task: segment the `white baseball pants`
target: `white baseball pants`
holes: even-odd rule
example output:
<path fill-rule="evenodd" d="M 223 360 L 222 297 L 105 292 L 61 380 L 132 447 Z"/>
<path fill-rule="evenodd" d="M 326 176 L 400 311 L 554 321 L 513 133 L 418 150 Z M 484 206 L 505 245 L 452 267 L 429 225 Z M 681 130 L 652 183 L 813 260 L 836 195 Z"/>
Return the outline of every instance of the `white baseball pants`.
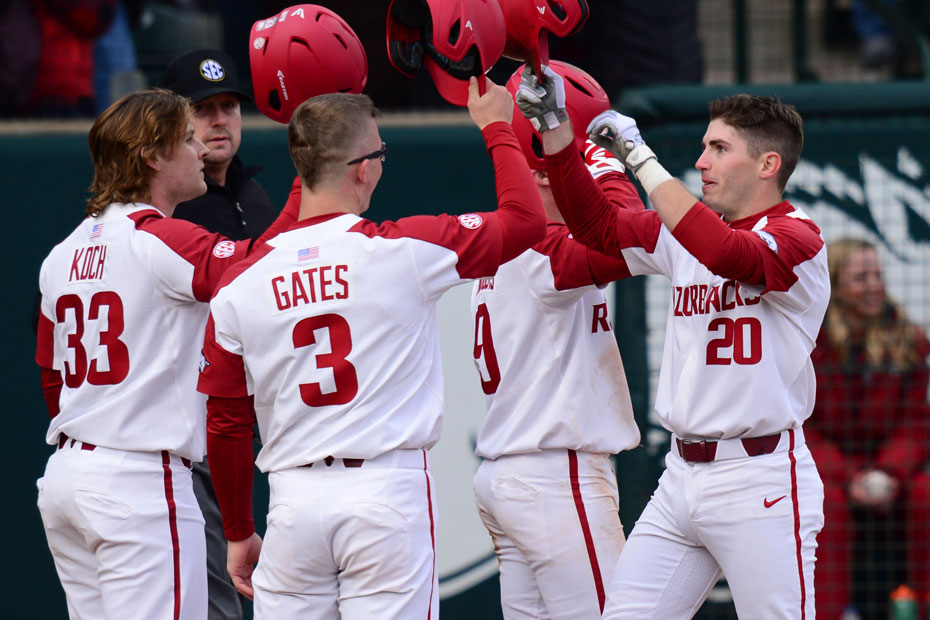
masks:
<path fill-rule="evenodd" d="M 603 619 L 623 618 L 672 620 L 692 618 L 721 574 L 726 576 L 739 618 L 815 619 L 813 583 L 816 537 L 823 525 L 823 486 L 810 452 L 804 444 L 789 450 L 786 443 L 773 453 L 751 457 L 726 458 L 705 463 L 688 463 L 673 448 L 666 458 L 667 469 L 660 478 L 657 490 L 634 527 L 622 553 L 609 588 Z"/>
<path fill-rule="evenodd" d="M 605 592 L 624 542 L 624 535 L 619 517 L 616 475 L 609 455 L 560 450 L 548 450 L 536 453 L 504 456 L 482 462 L 472 482 L 479 513 L 492 538 L 500 563 L 501 603 L 506 620 L 528 619 L 575 620 L 600 617 L 605 598 Z"/>
<path fill-rule="evenodd" d="M 48 460 L 44 476 L 38 480 L 38 505 L 55 565 L 66 595 L 70 619 L 202 620 L 207 614 L 207 585 L 204 522 L 192 489 L 191 470 L 178 457 L 163 453 L 130 452 L 99 447 L 86 450 L 81 442 L 68 440 Z"/>
<path fill-rule="evenodd" d="M 364 462 L 358 467 L 347 467 L 342 459 L 269 474 L 270 500 L 266 536 L 253 578 L 255 620 L 298 618 L 305 620 L 398 620 L 439 618 L 438 579 L 435 550 L 435 495 L 425 450 L 396 450 Z"/>

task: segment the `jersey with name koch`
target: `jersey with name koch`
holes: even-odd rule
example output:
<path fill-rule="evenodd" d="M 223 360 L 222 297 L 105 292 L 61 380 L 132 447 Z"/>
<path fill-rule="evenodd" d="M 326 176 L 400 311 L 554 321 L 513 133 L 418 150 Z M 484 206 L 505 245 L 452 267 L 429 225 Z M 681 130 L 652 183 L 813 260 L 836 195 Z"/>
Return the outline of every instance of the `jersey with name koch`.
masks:
<path fill-rule="evenodd" d="M 671 234 L 654 211 L 631 213 L 616 209 L 600 200 L 580 169 L 564 153 L 547 158 L 547 165 L 564 169 L 563 186 L 553 185 L 554 193 L 586 196 L 569 224 L 578 239 L 610 255 L 622 256 L 632 274 L 661 274 L 671 279 L 671 293 L 655 407 L 656 415 L 666 428 L 685 438 L 722 438 L 762 436 L 801 426 L 812 412 L 816 380 L 810 358 L 830 296 L 825 247 L 819 229 L 804 212 L 785 202 L 747 218 L 727 224 L 698 201 Z M 751 273 L 756 284 L 717 274 L 726 272 Z M 703 263 L 681 243 L 682 238 L 705 258 Z M 590 226 L 600 217 L 608 226 Z"/>
<path fill-rule="evenodd" d="M 337 458 L 372 458 L 391 450 L 431 448 L 439 438 L 444 403 L 436 304 L 445 290 L 468 280 L 493 274 L 499 265 L 505 236 L 496 212 L 457 216 L 417 216 L 379 225 L 352 214 L 335 214 L 305 219 L 269 242 L 264 250 L 232 269 L 211 303 L 199 389 L 212 396 L 234 399 L 254 394 L 254 408 L 264 445 L 255 463 L 264 471 L 287 469 L 333 456 Z"/>
<path fill-rule="evenodd" d="M 548 449 L 570 449 L 595 453 L 616 453 L 637 446 L 640 436 L 634 418 L 621 357 L 609 318 L 607 301 L 600 286 L 630 275 L 624 262 L 590 250 L 573 239 L 564 223 L 549 222 L 545 240 L 499 268 L 495 276 L 474 282 L 471 300 L 474 334 L 474 358 L 488 410 L 477 440 L 476 455 L 492 459 L 502 455 L 528 453 Z M 623 173 L 623 166 L 610 154 L 589 142 L 585 152 L 586 167 L 603 191 L 618 207 L 641 211 L 643 206 L 637 192 Z"/>
<path fill-rule="evenodd" d="M 84 442 L 127 451 L 167 451 L 198 461 L 205 452 L 205 404 L 196 387 L 199 347 L 207 317 L 209 297 L 227 266 L 245 255 L 249 242 L 235 243 L 185 221 L 166 218 L 152 206 L 141 204 L 111 204 L 99 217 L 86 219 L 44 260 L 40 274 L 42 301 L 36 360 L 40 366 L 61 371 L 64 382 L 59 399 L 59 412 L 52 420 L 45 440 L 55 444 L 60 433 Z"/>

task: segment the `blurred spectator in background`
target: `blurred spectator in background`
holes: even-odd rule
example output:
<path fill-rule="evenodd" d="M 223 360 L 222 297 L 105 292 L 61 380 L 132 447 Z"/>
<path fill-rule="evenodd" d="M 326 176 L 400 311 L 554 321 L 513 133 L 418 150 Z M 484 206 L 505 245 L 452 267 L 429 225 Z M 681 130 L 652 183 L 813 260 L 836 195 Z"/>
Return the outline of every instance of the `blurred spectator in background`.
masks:
<path fill-rule="evenodd" d="M 817 618 L 836 620 L 855 593 L 857 606 L 864 617 L 885 617 L 889 592 L 900 580 L 908 580 L 911 587 L 927 595 L 930 542 L 928 519 L 930 512 L 930 475 L 923 469 L 928 457 L 930 414 L 928 394 L 930 342 L 920 328 L 909 322 L 901 308 L 886 295 L 877 248 L 865 240 L 841 239 L 827 246 L 832 296 L 812 359 L 817 373 L 817 402 L 806 428 L 808 442 L 825 485 L 825 525 L 818 539 L 816 582 Z M 892 561 L 867 579 L 879 587 L 869 601 L 869 585 L 854 577 L 854 543 L 863 537 L 877 538 Z M 894 561 L 905 554 L 901 542 L 906 537 L 908 570 L 898 570 Z"/>
<path fill-rule="evenodd" d="M 860 41 L 860 55 L 863 66 L 870 69 L 876 69 L 892 64 L 896 58 L 897 48 L 897 43 L 893 32 L 882 16 L 871 9 L 868 2 L 861 0 L 853 0 L 851 8 L 851 14 L 853 26 Z M 881 0 L 889 9 L 894 9 L 898 0 Z"/>
<path fill-rule="evenodd" d="M 96 42 L 93 51 L 95 106 L 95 114 L 99 115 L 112 103 L 125 94 L 147 88 L 144 77 L 138 70 L 137 57 L 126 2 L 118 1 L 114 17 L 110 26 Z"/>
<path fill-rule="evenodd" d="M 0 117 L 14 116 L 20 114 L 23 106 L 31 94 L 41 53 L 41 30 L 35 9 L 29 0 L 0 0 Z"/>
<path fill-rule="evenodd" d="M 117 0 L 35 0 L 33 4 L 41 27 L 41 53 L 35 75 L 34 87 L 24 110 L 25 114 L 36 117 L 57 118 L 95 117 L 94 60 L 94 43 L 110 26 L 116 14 Z"/>

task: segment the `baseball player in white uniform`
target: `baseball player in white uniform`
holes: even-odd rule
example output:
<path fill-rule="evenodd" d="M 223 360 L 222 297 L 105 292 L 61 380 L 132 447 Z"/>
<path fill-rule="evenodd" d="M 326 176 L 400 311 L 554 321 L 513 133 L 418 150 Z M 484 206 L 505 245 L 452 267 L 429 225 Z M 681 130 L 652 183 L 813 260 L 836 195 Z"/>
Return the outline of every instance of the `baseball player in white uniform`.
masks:
<path fill-rule="evenodd" d="M 204 522 L 192 491 L 190 465 L 205 453 L 205 399 L 195 390 L 199 357 L 196 343 L 203 333 L 211 294 L 225 268 L 249 252 L 252 241 L 234 242 L 185 221 L 168 219 L 177 203 L 204 193 L 203 160 L 209 150 L 193 136 L 188 100 L 166 91 L 141 91 L 118 100 L 96 120 L 88 136 L 95 170 L 87 218 L 44 260 L 39 277 L 42 299 L 36 354 L 52 419 L 45 440 L 56 447 L 38 484 L 38 504 L 56 568 L 65 591 L 70 618 L 205 619 L 207 606 Z"/>
<path fill-rule="evenodd" d="M 621 357 L 609 319 L 603 287 L 611 281 L 630 276 L 625 262 L 590 250 L 571 237 L 552 196 L 543 159 L 532 147 L 540 139 L 518 110 L 513 123 L 542 200 L 548 222 L 546 238 L 500 268 L 494 276 L 474 282 L 471 306 L 475 332 L 474 354 L 488 410 L 477 440 L 476 453 L 483 459 L 473 480 L 478 511 L 494 542 L 499 559 L 502 609 L 507 620 L 544 618 L 571 620 L 601 616 L 605 593 L 624 542 L 616 478 L 610 455 L 637 446 L 640 436 L 634 418 Z M 593 179 L 617 207 L 641 211 L 644 206 L 617 159 L 579 134 L 575 142 Z M 608 96 L 588 74 L 566 63 L 552 62 L 553 71 L 567 80 L 566 106 L 576 126 L 584 127 L 600 112 L 609 108 Z M 512 93 L 520 83 L 521 66 L 507 85 Z"/>
<path fill-rule="evenodd" d="M 808 216 L 782 199 L 784 187 L 800 156 L 803 141 L 802 122 L 794 108 L 772 98 L 738 95 L 711 102 L 709 123 L 696 167 L 701 171 L 704 195 L 700 202 L 659 164 L 631 119 L 609 110 L 588 126 L 592 139 L 618 156 L 641 182 L 657 211 L 634 212 L 618 209 L 606 200 L 571 148 L 571 128 L 559 126 L 542 132 L 545 157 L 553 192 L 571 231 L 584 244 L 624 260 L 632 274 L 663 274 L 673 282 L 655 410 L 663 425 L 674 434 L 659 486 L 628 538 L 608 592 L 603 618 L 687 618 L 694 614 L 721 573 L 726 575 L 738 614 L 745 618 L 814 618 L 813 577 L 817 534 L 823 525 L 823 486 L 804 440 L 802 424 L 812 411 L 815 381 L 810 355 L 828 302 L 829 288 L 825 249 L 820 232 Z M 525 114 L 542 119 L 558 110 L 558 83 L 546 77 L 542 85 L 530 74 L 516 97 Z"/>
<path fill-rule="evenodd" d="M 496 212 L 451 216 L 418 216 L 380 224 L 361 218 L 382 173 L 386 149 L 379 136 L 373 103 L 366 95 L 320 95 L 300 104 L 289 124 L 289 147 L 302 181 L 300 222 L 268 243 L 268 251 L 230 271 L 211 302 L 199 389 L 208 394 L 208 451 L 229 545 L 229 571 L 240 591 L 254 598 L 257 618 L 436 618 L 439 610 L 435 550 L 436 504 L 426 451 L 439 439 L 443 407 L 443 391 L 435 306 L 446 289 L 471 279 L 488 276 L 543 237 L 544 219 L 539 197 L 510 126 L 514 105 L 508 91 L 489 82 L 486 94 L 479 97 L 477 81 L 472 77 L 468 109 L 484 137 L 495 166 L 499 208 Z M 251 428 L 256 418 L 264 445 L 255 463 L 269 475 L 270 503 L 265 543 L 255 534 L 251 516 Z"/>

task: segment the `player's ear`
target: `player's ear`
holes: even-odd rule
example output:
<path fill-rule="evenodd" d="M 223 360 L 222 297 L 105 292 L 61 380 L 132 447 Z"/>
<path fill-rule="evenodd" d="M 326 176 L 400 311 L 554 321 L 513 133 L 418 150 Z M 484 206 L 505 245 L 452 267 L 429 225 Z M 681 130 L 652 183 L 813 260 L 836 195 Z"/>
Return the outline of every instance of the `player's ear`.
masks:
<path fill-rule="evenodd" d="M 359 182 L 364 183 L 368 181 L 370 171 L 369 166 L 372 160 L 370 159 L 366 159 L 352 167 L 356 168 L 356 177 Z"/>
<path fill-rule="evenodd" d="M 148 147 L 142 147 L 139 152 L 139 157 L 144 161 L 146 165 L 157 171 L 159 170 L 158 159 L 157 155 L 155 156 L 150 156 L 150 152 Z"/>
<path fill-rule="evenodd" d="M 763 154 L 760 159 L 760 179 L 768 179 L 777 176 L 782 166 L 782 161 L 781 156 L 776 152 L 770 151 Z"/>
<path fill-rule="evenodd" d="M 550 184 L 547 171 L 545 169 L 541 170 L 533 169 L 531 171 L 535 180 L 537 185 L 549 188 Z"/>

